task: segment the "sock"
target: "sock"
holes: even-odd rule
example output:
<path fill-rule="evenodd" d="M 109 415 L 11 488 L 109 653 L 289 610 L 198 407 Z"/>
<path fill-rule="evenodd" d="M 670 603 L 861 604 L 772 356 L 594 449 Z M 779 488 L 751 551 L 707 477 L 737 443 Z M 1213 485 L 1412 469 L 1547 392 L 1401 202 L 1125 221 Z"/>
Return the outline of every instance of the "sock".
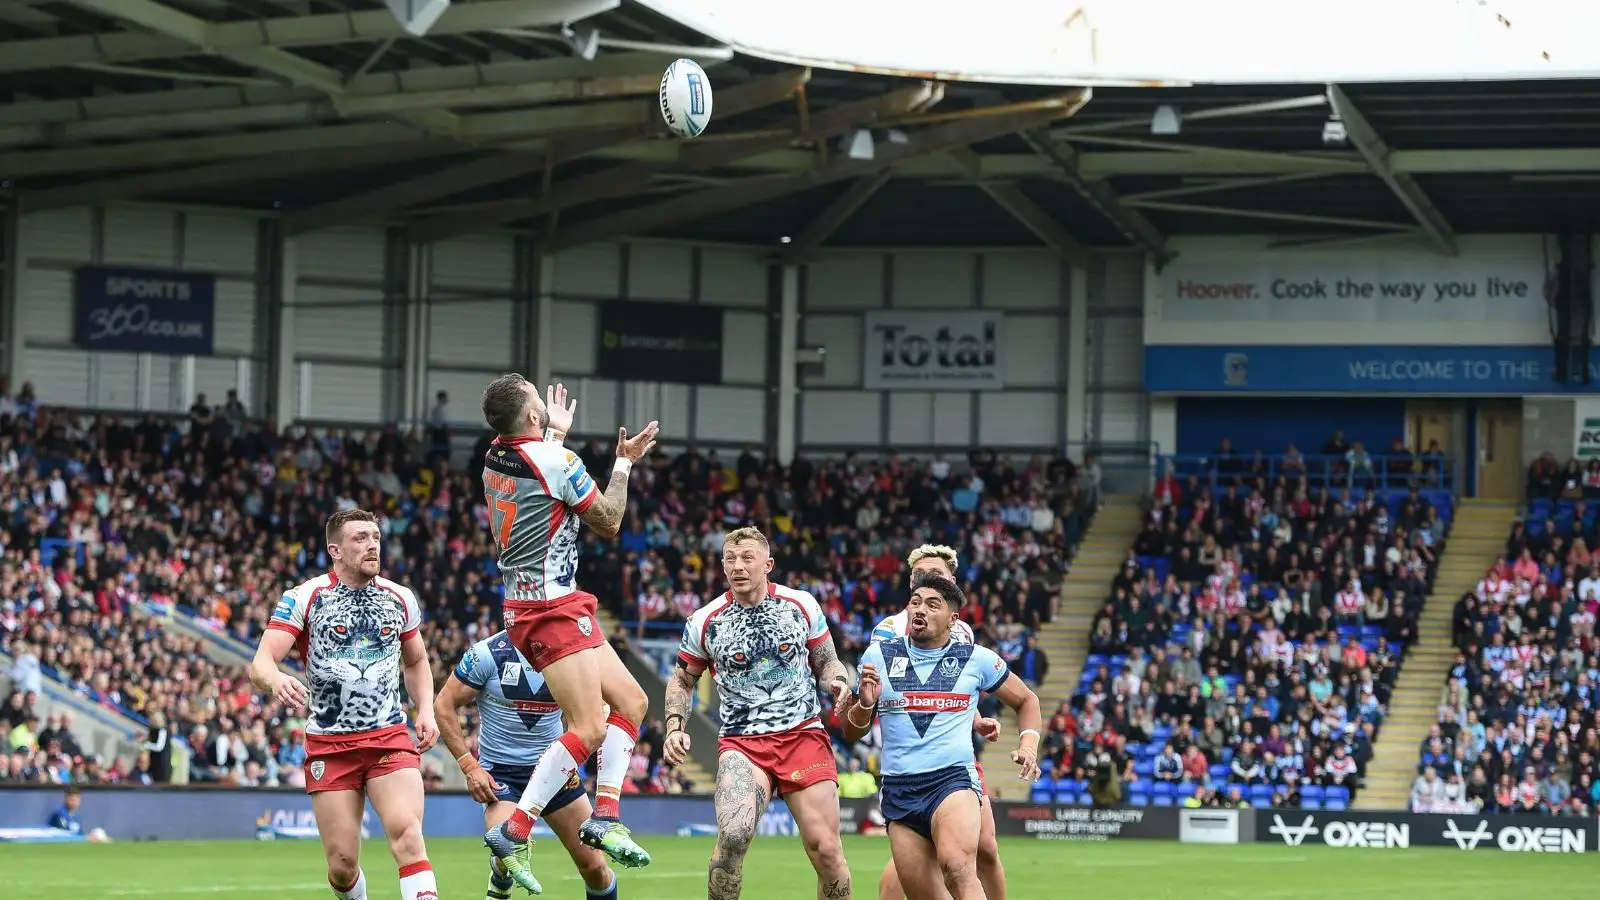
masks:
<path fill-rule="evenodd" d="M 579 768 L 579 761 L 588 759 L 590 751 L 574 732 L 568 731 L 550 745 L 540 759 L 518 803 L 518 808 L 503 826 L 506 835 L 515 841 L 525 841 L 531 832 L 534 819 Z"/>
<path fill-rule="evenodd" d="M 596 782 L 595 817 L 618 819 L 621 787 L 627 773 L 638 734 L 637 726 L 621 715 L 613 713 L 608 717 L 606 733 L 600 750 Z"/>
<path fill-rule="evenodd" d="M 610 885 L 602 891 L 596 892 L 594 889 L 586 887 L 586 897 L 590 900 L 618 900 L 618 881 L 614 872 L 610 876 Z"/>
<path fill-rule="evenodd" d="M 330 880 L 330 886 L 335 897 L 339 900 L 366 900 L 367 894 L 364 871 L 358 869 L 357 878 L 353 883 L 344 888 L 339 887 Z"/>
<path fill-rule="evenodd" d="M 486 900 L 510 900 L 514 886 L 514 881 L 504 868 L 499 859 L 491 857 L 489 885 L 486 890 Z"/>
<path fill-rule="evenodd" d="M 403 900 L 439 900 L 435 877 L 431 865 L 427 859 L 400 867 L 399 871 L 401 896 Z"/>

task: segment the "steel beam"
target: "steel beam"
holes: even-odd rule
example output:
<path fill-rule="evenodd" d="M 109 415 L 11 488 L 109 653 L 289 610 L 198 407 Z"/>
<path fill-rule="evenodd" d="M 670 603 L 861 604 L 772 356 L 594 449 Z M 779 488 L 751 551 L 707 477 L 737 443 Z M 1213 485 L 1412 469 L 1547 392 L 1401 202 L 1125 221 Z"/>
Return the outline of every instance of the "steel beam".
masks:
<path fill-rule="evenodd" d="M 744 207 L 815 187 L 877 174 L 910 159 L 928 156 L 1046 124 L 1070 116 L 1087 103 L 1092 93 L 1086 87 L 1058 95 L 1054 107 L 1002 115 L 981 115 L 918 131 L 904 144 L 889 144 L 880 148 L 873 160 L 852 160 L 842 154 L 817 170 L 712 189 L 682 198 L 632 208 L 619 213 L 598 217 L 556 234 L 552 243 L 556 249 L 584 244 L 627 233 L 646 233 L 678 223 Z"/>
<path fill-rule="evenodd" d="M 793 238 L 782 255 L 783 262 L 787 264 L 799 263 L 817 249 L 862 207 L 866 204 L 891 177 L 893 171 L 886 169 L 881 172 L 858 179 L 806 225 L 799 235 Z"/>
<path fill-rule="evenodd" d="M 289 129 L 234 135 L 213 135 L 177 141 L 155 140 L 113 145 L 58 148 L 0 154 L 0 171 L 15 179 L 74 172 L 136 169 L 191 164 L 305 150 L 322 150 L 418 140 L 416 130 L 394 122 L 364 122 L 307 128 Z M 639 103 L 621 101 L 480 114 L 462 117 L 461 137 L 468 142 L 494 143 L 581 130 L 638 124 L 643 117 Z"/>
<path fill-rule="evenodd" d="M 138 173 L 30 192 L 24 191 L 18 196 L 25 212 L 31 212 L 139 199 L 161 194 L 207 189 L 274 179 L 297 177 L 367 165 L 384 165 L 443 155 L 469 149 L 446 138 L 384 145 L 380 144 L 335 150 L 305 151 L 266 155 L 252 159 L 208 164 L 194 167 Z"/>
<path fill-rule="evenodd" d="M 1441 252 L 1449 256 L 1459 255 L 1454 233 L 1447 220 L 1428 196 L 1409 174 L 1395 171 L 1390 164 L 1391 150 L 1346 93 L 1337 84 L 1328 84 L 1327 89 L 1332 109 L 1345 123 L 1348 137 L 1377 177 L 1384 182 L 1418 223 Z"/>
<path fill-rule="evenodd" d="M 352 42 L 378 42 L 409 37 L 400 24 L 385 8 L 359 11 L 206 24 L 201 41 L 191 41 L 156 28 L 156 33 L 118 32 L 6 42 L 0 57 L 0 73 L 36 70 L 77 65 L 230 53 L 237 50 L 315 46 Z M 545 27 L 573 22 L 618 8 L 620 0 L 483 0 L 456 4 L 430 29 L 429 38 L 513 28 Z M 103 0 L 111 7 L 122 7 L 122 0 Z M 130 21 L 128 16 L 112 14 L 114 18 Z"/>
<path fill-rule="evenodd" d="M 975 180 L 972 184 L 1036 236 L 1048 247 L 1075 265 L 1086 264 L 1090 252 L 1047 211 L 1026 195 L 1016 183 Z M 975 178 L 982 167 L 982 157 L 967 147 L 945 154 L 966 177 Z"/>
<path fill-rule="evenodd" d="M 658 172 L 649 164 L 633 164 L 609 168 L 556 184 L 550 191 L 536 198 L 521 198 L 477 206 L 419 223 L 414 230 L 415 240 L 429 242 L 579 205 L 626 196 L 646 190 Z M 849 129 L 898 115 L 942 98 L 942 87 L 926 82 L 857 102 L 838 105 L 813 113 L 809 128 L 797 134 L 783 132 L 751 141 L 731 141 L 684 146 L 678 171 L 708 172 L 733 162 L 743 156 L 780 149 L 796 141 L 824 141 L 846 133 Z"/>
<path fill-rule="evenodd" d="M 277 47 L 265 46 L 231 49 L 217 49 L 211 45 L 210 22 L 150 0 L 66 0 L 71 4 L 107 17 L 122 20 L 215 53 L 242 65 L 277 76 L 296 86 L 312 88 L 326 94 L 337 108 L 345 96 L 344 76 L 337 71 Z M 440 109 L 405 110 L 392 112 L 395 117 L 410 123 L 429 135 L 452 135 L 460 129 L 460 121 L 455 115 Z"/>
<path fill-rule="evenodd" d="M 1184 213 L 1322 225 L 1383 231 L 1420 233 L 1421 229 L 1411 224 L 1320 215 L 1178 203 L 1162 201 L 1139 201 L 1128 205 L 1142 208 Z"/>
<path fill-rule="evenodd" d="M 1150 255 L 1157 266 L 1162 266 L 1175 255 L 1167 249 L 1165 238 L 1144 216 L 1123 204 L 1112 187 L 1105 182 L 1088 180 L 1081 174 L 1077 152 L 1070 145 L 1053 138 L 1047 129 L 1034 129 L 1020 135 L 1036 154 L 1050 161 L 1067 183 L 1130 241 Z"/>
<path fill-rule="evenodd" d="M 588 99 L 614 91 L 621 84 L 632 91 L 646 78 L 657 79 L 668 58 L 656 53 L 623 53 L 604 56 L 592 61 L 568 58 L 447 67 L 429 67 L 355 76 L 344 86 L 343 110 L 348 113 L 384 113 L 396 106 L 490 105 L 503 102 L 532 103 Z M 143 132 L 173 132 L 183 129 L 225 128 L 245 124 L 271 124 L 292 118 L 306 103 L 322 100 L 326 95 L 315 89 L 266 85 L 187 88 L 177 90 L 112 94 L 55 101 L 38 101 L 0 106 L 0 133 L 7 133 L 19 126 L 51 126 L 51 131 L 37 130 L 57 143 L 81 136 L 87 138 L 121 137 Z M 205 117 L 208 112 L 219 117 L 215 122 Z"/>

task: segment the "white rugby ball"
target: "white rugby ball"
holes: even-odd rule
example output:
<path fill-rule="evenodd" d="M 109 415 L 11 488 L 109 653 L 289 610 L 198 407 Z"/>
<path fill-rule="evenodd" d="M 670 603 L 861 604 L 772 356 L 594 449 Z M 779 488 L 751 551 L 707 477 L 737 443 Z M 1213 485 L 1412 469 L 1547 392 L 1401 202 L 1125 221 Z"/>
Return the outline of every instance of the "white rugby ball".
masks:
<path fill-rule="evenodd" d="M 667 127 L 679 137 L 692 138 L 702 133 L 710 121 L 713 105 L 712 90 L 705 72 L 700 65 L 689 59 L 678 59 L 667 68 L 660 83 L 659 98 L 661 113 Z"/>

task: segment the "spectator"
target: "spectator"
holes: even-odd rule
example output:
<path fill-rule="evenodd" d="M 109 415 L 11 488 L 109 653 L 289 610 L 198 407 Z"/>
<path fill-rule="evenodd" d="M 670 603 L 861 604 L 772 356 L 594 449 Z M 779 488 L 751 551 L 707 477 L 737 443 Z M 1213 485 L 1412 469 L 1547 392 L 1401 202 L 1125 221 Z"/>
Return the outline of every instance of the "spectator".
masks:
<path fill-rule="evenodd" d="M 48 823 L 49 827 L 80 836 L 84 831 L 78 814 L 82 801 L 80 790 L 75 785 L 65 789 L 63 793 L 63 804 L 50 817 Z"/>
<path fill-rule="evenodd" d="M 1445 784 L 1439 779 L 1435 768 L 1428 766 L 1414 781 L 1411 791 L 1411 807 L 1413 812 L 1424 813 L 1437 811 L 1447 798 Z"/>
<path fill-rule="evenodd" d="M 846 770 L 839 775 L 839 793 L 842 798 L 859 799 L 870 798 L 877 793 L 877 784 L 871 773 L 865 771 L 861 759 L 852 758 L 847 761 Z"/>

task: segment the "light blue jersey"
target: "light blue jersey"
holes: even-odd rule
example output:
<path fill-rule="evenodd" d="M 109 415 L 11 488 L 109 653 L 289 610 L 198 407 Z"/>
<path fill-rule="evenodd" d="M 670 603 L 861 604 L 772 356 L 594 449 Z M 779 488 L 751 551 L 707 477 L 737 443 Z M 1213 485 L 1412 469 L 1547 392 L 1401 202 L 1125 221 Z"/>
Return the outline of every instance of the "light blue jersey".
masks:
<path fill-rule="evenodd" d="M 992 692 L 1010 675 L 1004 661 L 990 649 L 954 640 L 936 650 L 920 650 L 902 636 L 872 644 L 862 655 L 860 665 L 874 664 L 883 686 L 878 706 L 883 740 L 882 774 L 887 777 L 926 773 L 953 766 L 963 766 L 974 771 L 975 761 L 971 736 L 979 692 Z"/>
<path fill-rule="evenodd" d="M 542 676 L 533 669 L 508 638 L 505 632 L 501 631 L 469 648 L 454 669 L 454 677 L 478 691 L 477 703 L 481 722 L 478 740 L 478 758 L 485 768 L 534 766 L 550 743 L 558 739 L 564 728 L 561 714 Z"/>

